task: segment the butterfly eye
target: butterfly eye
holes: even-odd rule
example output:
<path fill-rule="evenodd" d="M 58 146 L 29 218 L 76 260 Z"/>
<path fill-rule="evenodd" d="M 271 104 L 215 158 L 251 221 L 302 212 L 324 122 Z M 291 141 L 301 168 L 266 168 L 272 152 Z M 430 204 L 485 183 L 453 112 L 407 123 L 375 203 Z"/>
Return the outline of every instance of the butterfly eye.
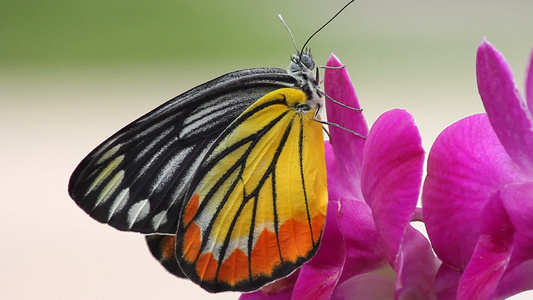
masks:
<path fill-rule="evenodd" d="M 311 56 L 310 53 L 303 53 L 301 56 L 300 61 L 302 65 L 309 69 L 314 69 L 315 65 L 314 61 Z"/>

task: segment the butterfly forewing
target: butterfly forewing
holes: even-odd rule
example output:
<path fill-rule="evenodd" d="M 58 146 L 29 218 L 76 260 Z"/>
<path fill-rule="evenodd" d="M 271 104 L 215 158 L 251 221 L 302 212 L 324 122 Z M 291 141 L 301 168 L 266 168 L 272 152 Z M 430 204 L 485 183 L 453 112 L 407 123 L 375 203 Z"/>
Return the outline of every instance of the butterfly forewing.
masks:
<path fill-rule="evenodd" d="M 282 87 L 295 85 L 297 80 L 282 69 L 272 68 L 257 68 L 232 72 L 190 90 L 172 99 L 125 127 L 96 148 L 81 162 L 72 175 L 69 184 L 69 193 L 79 206 L 98 221 L 109 224 L 117 229 L 147 233 L 175 233 L 184 197 L 199 165 L 221 132 L 255 101 L 269 92 Z"/>
<path fill-rule="evenodd" d="M 327 201 L 326 176 L 323 141 L 321 125 L 312 119 L 315 110 L 302 111 L 300 106 L 306 103 L 305 93 L 295 89 L 280 89 L 266 95 L 251 106 L 223 132 L 198 168 L 180 218 L 176 239 L 176 257 L 183 273 L 209 291 L 236 290 L 247 291 L 256 289 L 268 282 L 289 274 L 297 267 L 312 257 L 318 247 L 325 220 Z"/>

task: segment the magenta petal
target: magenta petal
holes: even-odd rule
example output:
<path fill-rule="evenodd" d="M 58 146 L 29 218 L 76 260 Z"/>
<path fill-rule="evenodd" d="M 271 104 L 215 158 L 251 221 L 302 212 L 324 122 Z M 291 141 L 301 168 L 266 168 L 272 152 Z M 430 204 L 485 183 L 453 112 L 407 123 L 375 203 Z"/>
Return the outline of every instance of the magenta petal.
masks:
<path fill-rule="evenodd" d="M 362 187 L 365 200 L 371 208 L 377 228 L 386 246 L 387 256 L 390 264 L 395 268 L 397 256 L 402 238 L 415 210 L 419 195 L 422 177 L 424 157 L 424 151 L 421 144 L 421 138 L 412 116 L 404 110 L 394 109 L 381 115 L 373 125 L 364 148 Z"/>
<path fill-rule="evenodd" d="M 508 297 L 526 290 L 533 289 L 533 225 L 531 221 L 533 218 L 533 182 L 526 182 L 506 185 L 502 191 L 501 196 L 503 204 L 516 231 L 514 237 L 514 245 L 509 264 L 506 272 L 500 282 L 497 293 L 498 298 Z"/>
<path fill-rule="evenodd" d="M 352 199 L 348 199 L 340 198 L 340 205 L 339 209 L 340 213 L 338 219 L 340 228 L 345 240 L 346 248 L 346 259 L 343 273 L 339 282 L 340 283 L 356 275 L 374 270 L 386 264 L 386 258 L 380 237 L 377 231 L 371 214 L 371 210 L 365 202 Z"/>
<path fill-rule="evenodd" d="M 362 156 L 365 139 L 356 136 L 352 133 L 340 128 L 333 126 L 329 126 L 331 141 L 336 156 L 342 163 L 339 170 L 345 180 L 351 183 L 353 192 L 359 190 Z M 324 85 L 325 93 L 330 97 L 346 105 L 357 108 L 360 107 L 355 91 L 346 68 L 334 69 L 325 68 L 325 74 Z M 361 111 L 355 111 L 341 106 L 326 98 L 326 108 L 328 121 L 334 123 L 344 126 L 356 132 L 366 136 L 368 132 L 367 124 Z M 343 66 L 336 56 L 332 54 L 329 59 L 327 65 L 330 66 Z"/>
<path fill-rule="evenodd" d="M 491 44 L 484 40 L 478 48 L 476 65 L 478 88 L 487 114 L 493 128 L 507 152 L 519 167 L 529 174 L 533 174 L 533 119 L 525 101 L 524 101 L 515 85 L 512 72 L 505 59 Z"/>
<path fill-rule="evenodd" d="M 349 184 L 342 179 L 339 174 L 338 166 L 337 162 L 332 145 L 327 140 L 324 143 L 326 161 L 327 177 L 327 183 L 328 195 L 329 201 L 337 201 L 343 194 L 345 190 L 345 186 Z"/>
<path fill-rule="evenodd" d="M 376 229 L 370 208 L 362 199 L 352 198 L 349 187 L 351 183 L 338 172 L 339 168 L 331 145 L 327 142 L 325 143 L 326 159 L 326 163 L 328 175 L 328 193 L 329 200 L 328 211 L 328 221 L 332 211 L 336 212 L 338 225 L 344 239 L 343 247 L 345 247 L 346 254 L 344 266 L 340 282 L 358 274 L 374 270 L 385 263 L 385 255 L 381 245 L 382 242 Z M 332 202 L 337 205 L 334 210 L 329 209 Z M 338 247 L 341 245 L 336 245 L 332 247 Z"/>
<path fill-rule="evenodd" d="M 533 182 L 526 182 L 520 183 L 506 185 L 502 192 L 502 199 L 504 199 L 504 205 L 510 216 L 511 221 L 518 232 L 522 235 L 528 238 L 533 242 Z"/>
<path fill-rule="evenodd" d="M 533 115 L 533 48 L 530 55 L 529 61 L 526 72 L 526 97 L 528 106 L 530 113 L 532 113 Z"/>
<path fill-rule="evenodd" d="M 500 281 L 495 296 L 498 299 L 505 299 L 509 297 L 528 290 L 533 290 L 533 260 L 530 260 L 523 262 L 519 265 L 506 273 Z"/>
<path fill-rule="evenodd" d="M 504 185 L 520 179 L 523 175 L 506 153 L 491 127 L 485 114 L 480 114 L 465 118 L 451 125 L 440 134 L 433 145 L 428 158 L 427 173 L 422 196 L 424 221 L 434 250 L 440 259 L 454 269 L 462 271 L 470 259 L 478 240 L 481 212 L 489 198 Z"/>
<path fill-rule="evenodd" d="M 316 255 L 307 263 L 302 266 L 296 283 L 293 292 L 293 299 L 329 299 L 341 275 L 344 265 L 346 252 L 345 243 L 337 221 L 337 216 L 339 213 L 339 202 L 330 201 L 328 204 L 328 213 L 325 227 L 320 247 Z"/>
<path fill-rule="evenodd" d="M 506 270 L 513 248 L 514 227 L 510 221 L 501 199 L 499 193 L 495 193 L 488 202 L 482 214 L 482 222 L 480 230 L 480 237 L 471 259 L 466 267 L 463 275 L 459 283 L 458 292 L 458 299 L 493 299 L 495 291 L 500 279 Z"/>
<path fill-rule="evenodd" d="M 291 299 L 293 289 L 299 275 L 299 269 L 288 276 L 285 277 L 270 283 L 264 286 L 260 289 L 256 291 L 248 293 L 244 293 L 238 298 L 241 300 L 287 300 Z"/>
<path fill-rule="evenodd" d="M 347 300 L 354 299 L 361 300 L 392 299 L 394 296 L 394 281 L 390 278 L 382 274 L 376 273 L 366 273 L 352 277 L 337 287 L 331 299 L 334 300 Z"/>
<path fill-rule="evenodd" d="M 293 288 L 289 287 L 277 293 L 271 293 L 273 294 L 265 293 L 261 290 L 259 290 L 249 293 L 244 293 L 240 295 L 239 300 L 290 300 L 292 296 L 292 289 Z"/>
<path fill-rule="evenodd" d="M 437 271 L 437 262 L 428 240 L 418 231 L 411 226 L 407 226 L 398 257 L 396 266 L 397 278 L 395 286 L 395 299 L 434 299 L 435 297 L 433 282 Z"/>
<path fill-rule="evenodd" d="M 325 144 L 326 165 L 328 177 L 327 178 L 328 197 L 330 202 L 333 201 L 338 202 L 339 198 L 344 197 L 349 197 L 353 198 L 362 199 L 361 191 L 355 188 L 354 187 L 354 183 L 345 174 L 346 169 L 343 166 L 341 159 L 338 163 L 337 161 L 333 147 L 329 141 L 325 141 L 324 146 Z"/>
<path fill-rule="evenodd" d="M 437 299 L 442 300 L 455 300 L 456 298 L 458 284 L 461 277 L 462 273 L 449 267 L 447 264 L 443 263 L 439 268 L 435 278 L 435 292 Z"/>

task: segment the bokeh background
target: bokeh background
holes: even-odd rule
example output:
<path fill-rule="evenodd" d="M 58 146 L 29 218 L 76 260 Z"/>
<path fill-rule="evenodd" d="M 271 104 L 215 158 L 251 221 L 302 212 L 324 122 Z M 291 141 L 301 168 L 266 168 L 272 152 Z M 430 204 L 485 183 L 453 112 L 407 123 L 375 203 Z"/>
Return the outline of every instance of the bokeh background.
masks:
<path fill-rule="evenodd" d="M 70 174 L 80 160 L 94 147 L 121 127 L 163 102 L 192 87 L 224 73 L 242 68 L 265 66 L 287 67 L 293 48 L 289 36 L 276 15 L 283 14 L 300 47 L 307 37 L 348 1 L 342 0 L 321 1 L 313 0 L 140 1 L 135 0 L 95 1 L 37 0 L 15 1 L 0 0 L 0 229 L 0 299 L 173 299 L 204 298 L 235 299 L 239 294 L 210 295 L 188 281 L 177 279 L 166 273 L 149 254 L 142 237 L 137 234 L 120 232 L 90 219 L 69 199 L 66 189 Z M 329 54 L 333 51 L 348 68 L 370 124 L 383 112 L 396 107 L 405 108 L 413 114 L 421 130 L 427 152 L 440 131 L 457 119 L 482 111 L 475 79 L 475 54 L 478 45 L 484 36 L 503 53 L 512 66 L 519 86 L 523 86 L 525 68 L 533 43 L 533 0 L 484 1 L 360 0 L 350 7 L 312 40 L 310 44 L 318 64 L 324 64 Z"/>

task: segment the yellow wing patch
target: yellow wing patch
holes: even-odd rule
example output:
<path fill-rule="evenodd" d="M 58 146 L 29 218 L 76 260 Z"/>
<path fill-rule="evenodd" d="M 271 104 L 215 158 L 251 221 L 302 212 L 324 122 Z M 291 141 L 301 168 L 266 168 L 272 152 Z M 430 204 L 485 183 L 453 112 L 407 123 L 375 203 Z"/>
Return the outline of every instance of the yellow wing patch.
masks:
<path fill-rule="evenodd" d="M 285 88 L 267 94 L 251 106 L 225 130 L 198 170 L 198 177 L 193 180 L 188 202 L 183 209 L 176 237 L 176 257 L 185 275 L 206 289 L 214 292 L 224 290 L 254 290 L 274 279 L 288 275 L 304 262 L 310 259 L 318 248 L 326 216 L 327 198 L 325 157 L 321 124 L 313 120 L 314 110 L 307 107 L 305 94 L 300 90 Z"/>

